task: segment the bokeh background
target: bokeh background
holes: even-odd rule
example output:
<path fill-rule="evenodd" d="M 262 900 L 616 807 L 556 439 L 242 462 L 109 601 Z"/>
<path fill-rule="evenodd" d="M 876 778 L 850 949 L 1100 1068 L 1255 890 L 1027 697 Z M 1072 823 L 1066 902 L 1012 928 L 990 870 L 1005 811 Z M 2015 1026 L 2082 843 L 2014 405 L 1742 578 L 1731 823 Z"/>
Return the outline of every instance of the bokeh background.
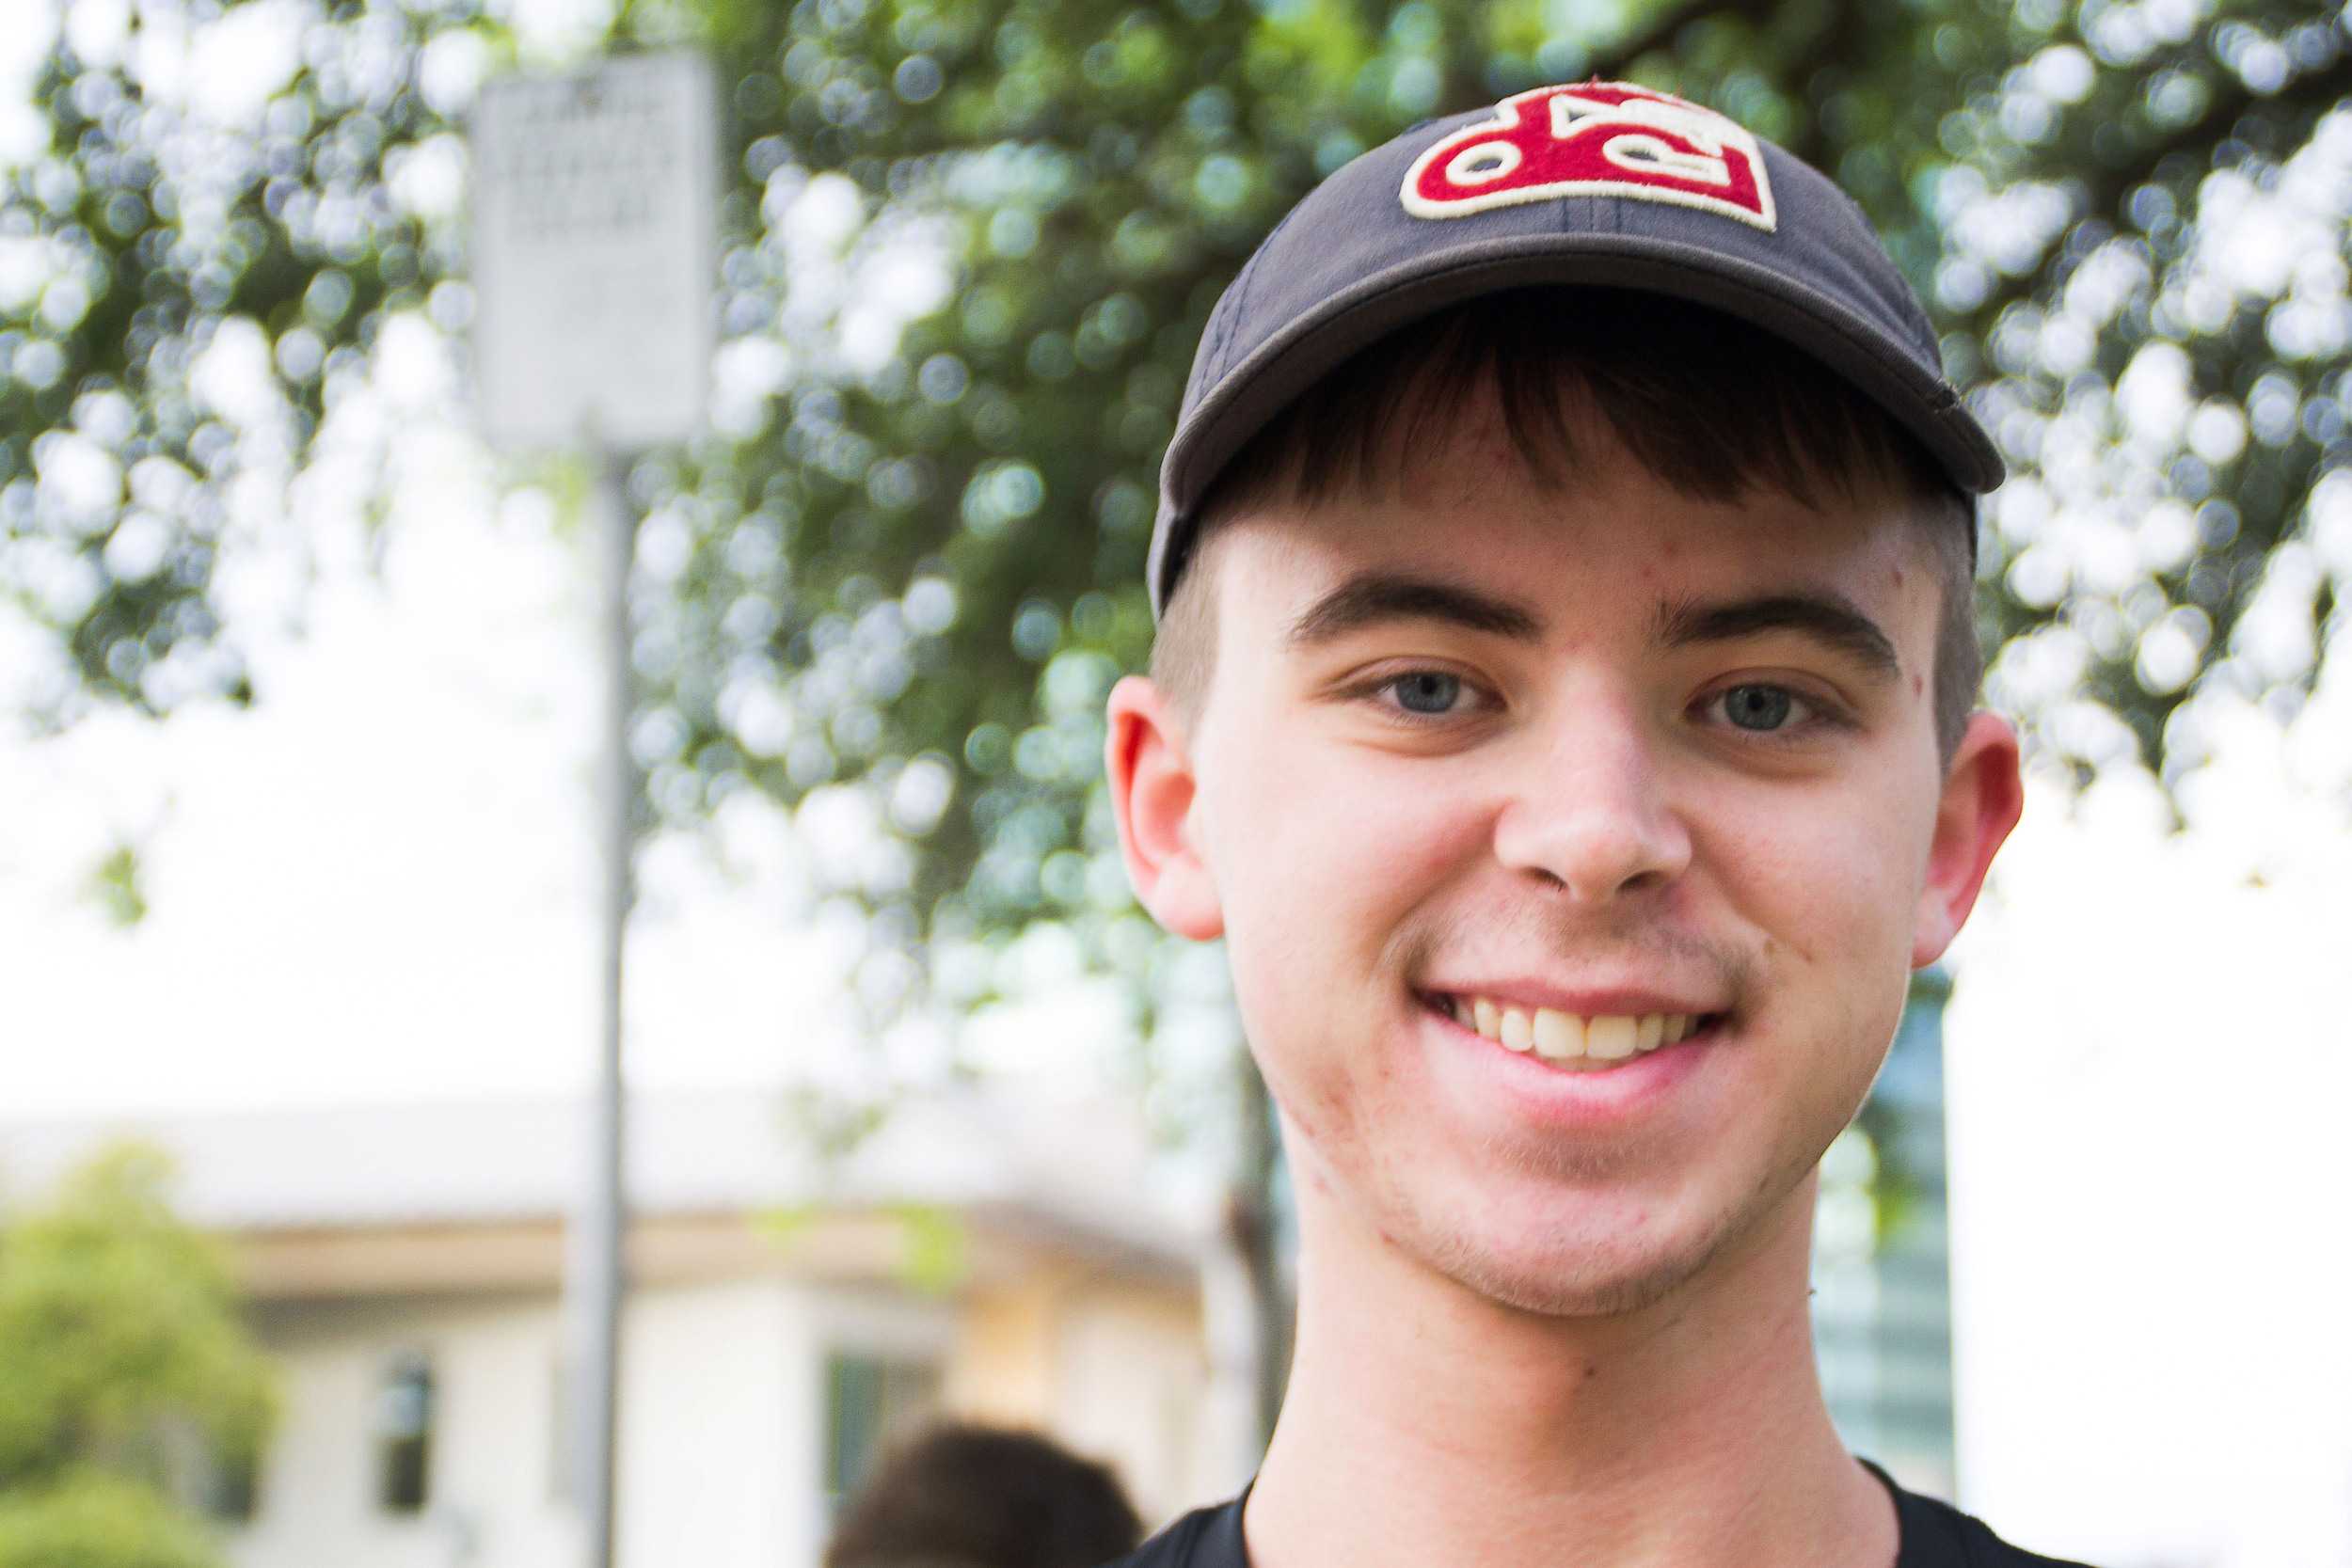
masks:
<path fill-rule="evenodd" d="M 2035 1549 L 2139 1568 L 2352 1566 L 2352 1278 L 2344 971 L 2352 943 L 2352 34 L 2342 8 L 2209 0 L 1410 0 L 936 1 L 12 0 L 0 29 L 0 1563 L 532 1564 L 579 1560 L 560 1288 L 596 1031 L 596 627 L 587 463 L 492 451 L 470 400 L 467 114 L 486 81 L 645 46 L 706 51 L 723 103 L 709 430 L 629 465 L 639 897 L 627 949 L 633 1228 L 619 1453 L 623 1560 L 813 1564 L 835 1511 L 894 1435 L 942 1411 L 1040 1427 L 1114 1465 L 1154 1524 L 1248 1478 L 1279 1385 L 1289 1232 L 1280 1161 L 1213 951 L 1167 941 L 1132 904 L 1100 785 L 1101 699 L 1150 645 L 1141 574 L 1161 450 L 1208 306 L 1268 226 L 1320 176 L 1404 126 L 1551 80 L 1623 76 L 1712 103 L 1833 172 L 1868 211 L 1939 322 L 1946 360 L 2011 466 L 1981 520 L 1987 695 L 2029 738 L 2030 813 L 1947 967 L 1923 978 L 1879 1096 L 1829 1159 L 1815 1274 L 1824 1375 L 1850 1442 Z"/>

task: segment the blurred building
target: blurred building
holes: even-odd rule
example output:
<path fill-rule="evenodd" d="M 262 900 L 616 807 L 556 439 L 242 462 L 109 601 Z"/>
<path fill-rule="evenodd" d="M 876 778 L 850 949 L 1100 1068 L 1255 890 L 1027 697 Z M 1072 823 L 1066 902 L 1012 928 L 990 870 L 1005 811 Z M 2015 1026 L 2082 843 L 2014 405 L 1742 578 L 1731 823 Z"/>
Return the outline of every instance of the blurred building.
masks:
<path fill-rule="evenodd" d="M 1208 1382 L 1200 1245 L 1190 1227 L 1152 1204 L 1145 1140 L 1120 1116 L 964 1095 L 914 1105 L 821 1180 L 775 1101 L 739 1091 L 644 1099 L 632 1107 L 630 1184 L 633 1200 L 618 1443 L 620 1560 L 638 1567 L 814 1564 L 836 1507 L 894 1433 L 938 1411 L 1030 1426 L 1114 1465 L 1149 1519 L 1220 1487 L 1232 1466 L 1201 1418 Z M 585 1171 L 584 1121 L 578 1104 L 549 1100 L 203 1117 L 122 1128 L 10 1128 L 0 1159 L 13 1189 L 41 1181 L 115 1131 L 149 1137 L 180 1157 L 183 1212 L 230 1240 L 262 1340 L 282 1367 L 285 1418 L 257 1475 L 224 1478 L 215 1500 L 236 1568 L 572 1567 L 580 1547 L 569 1485 L 561 1219 Z"/>
<path fill-rule="evenodd" d="M 1865 1111 L 1824 1155 L 1817 1210 L 1812 1274 L 1814 1338 L 1825 1398 L 1848 1448 L 1877 1461 L 1907 1486 L 1948 1499 L 1955 1497 L 1955 1433 L 1942 1015 L 1951 984 L 1941 970 L 1915 974 L 1906 1011 Z"/>

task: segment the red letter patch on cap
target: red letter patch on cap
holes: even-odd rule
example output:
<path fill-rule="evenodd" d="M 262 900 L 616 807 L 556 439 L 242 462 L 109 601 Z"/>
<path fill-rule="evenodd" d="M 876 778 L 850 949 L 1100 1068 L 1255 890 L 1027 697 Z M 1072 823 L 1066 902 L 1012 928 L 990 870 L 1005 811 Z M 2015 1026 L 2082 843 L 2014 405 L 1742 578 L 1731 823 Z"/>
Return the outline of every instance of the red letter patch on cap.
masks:
<path fill-rule="evenodd" d="M 1424 218 L 1447 218 L 1510 204 L 1579 195 L 1610 196 L 1673 203 L 1723 214 L 1769 230 L 1776 224 L 1762 152 L 1753 135 L 1720 113 L 1651 89 L 1626 84 L 1594 82 L 1537 88 L 1502 101 L 1495 119 L 1456 131 L 1424 151 L 1409 168 L 1400 193 L 1406 211 Z"/>

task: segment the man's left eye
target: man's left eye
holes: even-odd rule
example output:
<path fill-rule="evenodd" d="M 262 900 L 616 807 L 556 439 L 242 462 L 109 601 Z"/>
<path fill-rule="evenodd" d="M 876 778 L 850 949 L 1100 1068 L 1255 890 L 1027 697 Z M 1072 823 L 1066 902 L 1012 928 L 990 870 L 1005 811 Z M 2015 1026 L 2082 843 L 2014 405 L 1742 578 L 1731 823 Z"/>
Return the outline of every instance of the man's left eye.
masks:
<path fill-rule="evenodd" d="M 1762 684 L 1746 684 L 1726 689 L 1708 701 L 1708 708 L 1720 707 L 1725 720 L 1734 727 L 1753 733 L 1771 734 L 1788 729 L 1793 717 L 1811 716 L 1816 712 L 1813 705 L 1784 687 Z"/>

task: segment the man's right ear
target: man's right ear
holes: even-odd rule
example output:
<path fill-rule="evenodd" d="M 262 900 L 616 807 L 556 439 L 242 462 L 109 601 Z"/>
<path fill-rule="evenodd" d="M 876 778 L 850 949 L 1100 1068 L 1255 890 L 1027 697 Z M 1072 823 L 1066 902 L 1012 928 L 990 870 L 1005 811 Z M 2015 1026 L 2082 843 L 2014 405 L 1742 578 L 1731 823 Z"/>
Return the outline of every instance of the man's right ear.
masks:
<path fill-rule="evenodd" d="M 1106 772 L 1125 866 L 1141 903 L 1159 924 L 1175 934 L 1205 942 L 1223 934 L 1221 908 L 1195 833 L 1192 810 L 1197 797 L 1196 780 L 1183 726 L 1165 694 L 1145 676 L 1127 676 L 1116 684 L 1107 701 Z"/>

